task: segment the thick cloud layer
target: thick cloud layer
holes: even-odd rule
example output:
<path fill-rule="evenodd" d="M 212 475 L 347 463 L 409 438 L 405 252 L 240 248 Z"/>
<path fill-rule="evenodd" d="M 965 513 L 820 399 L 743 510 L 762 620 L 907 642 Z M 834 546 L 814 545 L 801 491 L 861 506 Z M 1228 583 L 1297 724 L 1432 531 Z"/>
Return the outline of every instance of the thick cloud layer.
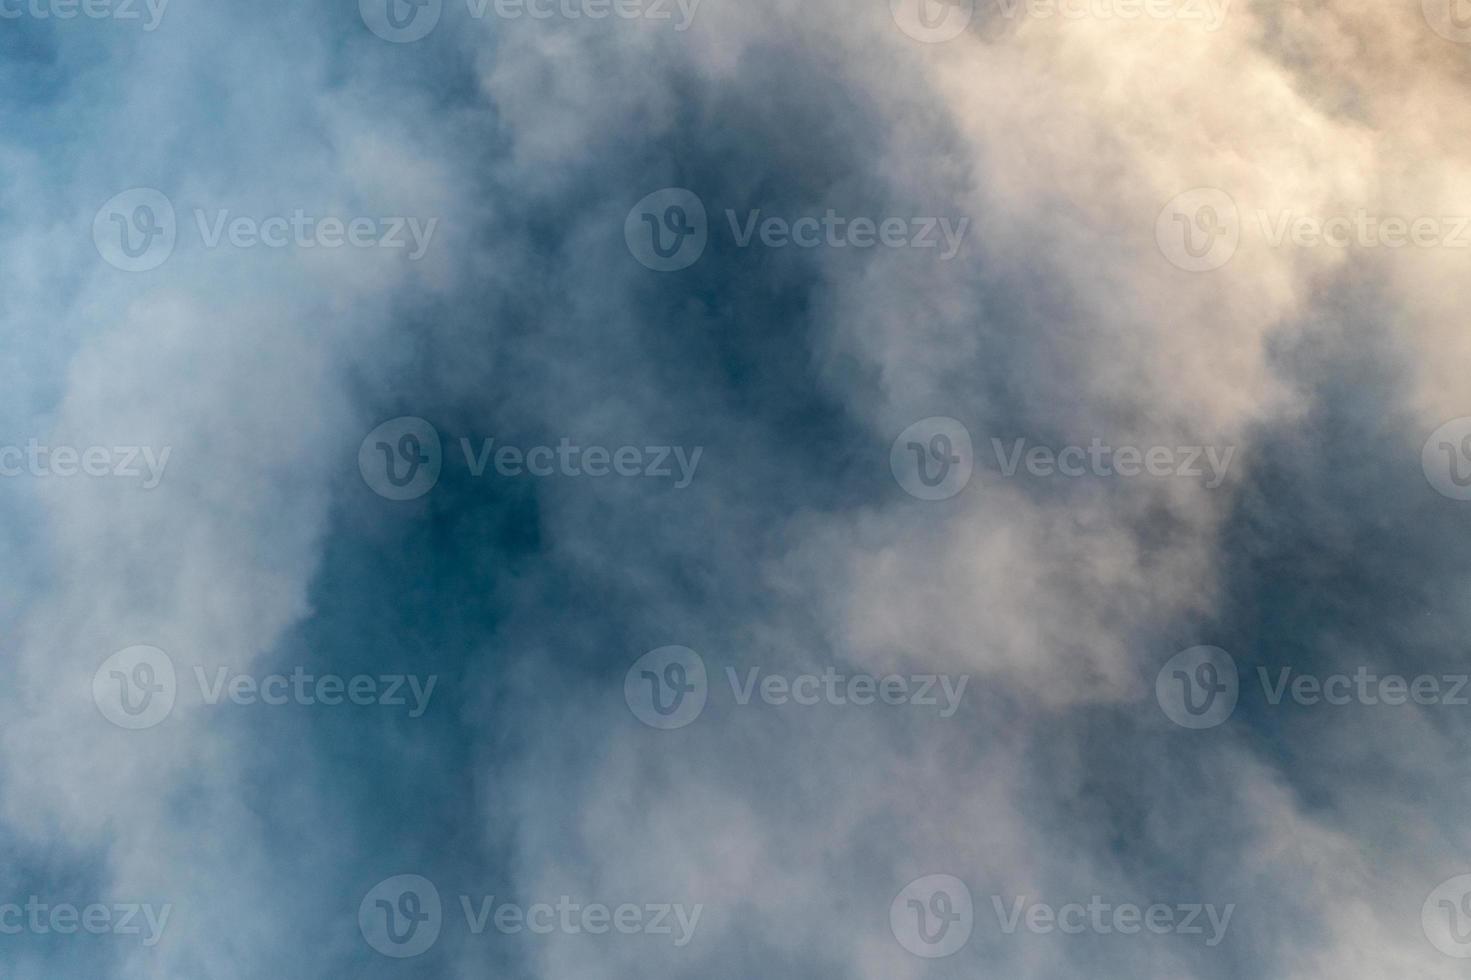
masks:
<path fill-rule="evenodd" d="M 1466 872 L 1465 707 L 1356 694 L 1340 705 L 1290 692 L 1294 675 L 1464 676 L 1468 427 L 1464 374 L 1471 27 L 1439 0 L 893 3 L 495 4 L 230 5 L 192 0 L 67 19 L 31 0 L 0 6 L 0 241 L 4 446 L 0 484 L 5 684 L 0 691 L 0 947 L 13 977 L 487 977 L 1456 977 L 1471 906 L 1439 884 Z M 1239 678 L 1229 718 L 1180 712 L 1172 657 L 1202 645 L 1226 650 Z M 158 934 L 22 925 L 2 906 L 167 906 Z M 696 652 L 707 671 L 697 718 L 652 716 L 638 693 L 680 676 L 634 662 L 671 645 Z M 557 903 L 637 906 L 640 928 L 501 928 L 495 908 Z M 266 702 L 266 677 L 373 677 L 373 703 Z M 117 707 L 151 675 L 117 652 L 161 650 L 176 677 L 159 718 Z M 637 233 L 673 234 L 694 199 L 707 215 L 702 251 L 667 272 Z M 373 931 L 421 911 L 390 878 L 421 875 L 441 900 L 419 951 Z M 914 471 L 949 456 L 934 417 L 969 435 L 971 478 L 933 493 Z M 905 887 L 934 874 L 962 883 L 974 906 L 969 940 L 947 954 L 927 930 L 964 897 L 954 884 Z M 1162 906 L 1200 928 L 1122 929 L 1115 908 Z M 910 683 L 903 703 L 857 703 L 849 677 Z M 108 450 L 105 475 L 68 474 L 53 447 Z M 1028 908 L 1076 903 L 1081 929 L 1038 926 Z M 784 687 L 802 674 L 840 677 L 805 705 Z M 147 233 L 161 212 L 152 188 L 175 214 L 172 251 Z M 621 447 L 638 449 L 637 477 L 613 468 Z"/>

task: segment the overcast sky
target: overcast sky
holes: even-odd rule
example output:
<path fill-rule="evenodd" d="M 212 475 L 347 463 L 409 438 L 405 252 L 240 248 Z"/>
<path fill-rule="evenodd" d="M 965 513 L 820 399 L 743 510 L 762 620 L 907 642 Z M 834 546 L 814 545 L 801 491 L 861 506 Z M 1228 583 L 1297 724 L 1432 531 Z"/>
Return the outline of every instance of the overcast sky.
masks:
<path fill-rule="evenodd" d="M 1455 978 L 1471 950 L 1468 633 L 1471 629 L 1471 330 L 1471 5 L 1461 0 L 393 0 L 233 4 L 210 0 L 0 0 L 0 663 L 0 968 L 6 978 L 808 978 Z"/>

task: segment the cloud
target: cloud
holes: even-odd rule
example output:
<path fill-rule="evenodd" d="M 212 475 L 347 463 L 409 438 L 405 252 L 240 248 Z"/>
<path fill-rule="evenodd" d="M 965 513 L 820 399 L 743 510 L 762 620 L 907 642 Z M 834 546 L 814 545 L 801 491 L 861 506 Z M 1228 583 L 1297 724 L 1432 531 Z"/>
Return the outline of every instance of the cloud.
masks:
<path fill-rule="evenodd" d="M 1230 4 L 1216 30 L 1187 19 L 1012 16 L 983 0 L 967 31 L 941 44 L 916 41 L 881 4 L 702 2 L 684 32 L 657 18 L 476 17 L 452 3 L 422 41 L 385 42 L 350 9 L 169 7 L 158 30 L 23 18 L 4 50 L 44 68 L 25 102 L 1 110 L 4 359 L 9 442 L 171 449 L 157 489 L 115 479 L 23 476 L 4 480 L 7 689 L 0 752 L 7 895 L 173 904 L 159 946 L 25 934 L 16 975 L 261 977 L 266 975 L 787 976 L 1449 976 L 1456 965 L 1421 932 L 1420 904 L 1460 861 L 1459 720 L 1450 706 L 1270 706 L 1256 670 L 1444 672 L 1456 670 L 1461 515 L 1419 469 L 1423 440 L 1462 409 L 1456 248 L 1273 244 L 1270 229 L 1300 218 L 1455 216 L 1465 159 L 1460 52 L 1414 3 Z M 222 666 L 242 673 L 435 674 L 437 695 L 422 718 L 362 706 L 206 704 L 191 678 Z M 460 446 L 486 437 L 511 446 L 700 446 L 701 462 L 687 488 L 652 478 L 472 475 Z M 700 905 L 693 936 L 474 933 L 461 909 L 485 899 Z M 992 444 L 1237 447 L 1219 487 L 1177 476 L 1052 478 L 1005 471 Z M 1233 905 L 1220 945 L 1190 935 L 1006 934 L 994 909 L 1020 899 L 1061 903 Z M 208 247 L 197 217 L 437 218 L 422 260 L 389 248 Z M 748 672 L 968 677 L 965 698 L 949 719 L 915 705 L 740 702 L 731 680 Z M 824 217 L 969 220 L 958 250 L 742 244 L 733 225 Z M 1171 655 L 1202 643 L 1230 650 L 1243 678 L 1236 714 L 1214 730 L 1176 728 L 1154 702 L 1155 675 Z M 93 673 L 111 653 L 140 643 L 166 650 L 180 676 L 177 704 L 155 728 L 115 729 L 92 704 Z M 672 644 L 698 651 L 711 679 L 705 710 L 677 731 L 645 727 L 623 701 L 624 673 L 642 653 Z M 399 873 L 434 881 L 445 911 L 434 948 L 402 963 L 369 948 L 355 916 L 370 888 Z M 967 883 L 975 932 L 955 956 L 928 962 L 896 942 L 889 905 L 910 880 L 943 872 Z M 622 236 L 630 207 L 665 186 L 689 189 L 709 214 L 708 241 L 688 269 L 660 274 L 634 260 Z M 975 445 L 972 479 L 951 500 L 916 500 L 890 476 L 889 446 L 912 422 L 956 418 Z M 355 469 L 363 436 L 398 415 L 426 419 L 443 444 L 433 489 L 402 503 L 374 495 Z M 148 273 L 115 269 L 89 237 L 99 207 L 134 186 L 164 193 L 178 218 L 173 254 Z M 1202 187 L 1225 193 L 1240 242 L 1219 269 L 1188 272 L 1160 235 L 1171 201 Z"/>

